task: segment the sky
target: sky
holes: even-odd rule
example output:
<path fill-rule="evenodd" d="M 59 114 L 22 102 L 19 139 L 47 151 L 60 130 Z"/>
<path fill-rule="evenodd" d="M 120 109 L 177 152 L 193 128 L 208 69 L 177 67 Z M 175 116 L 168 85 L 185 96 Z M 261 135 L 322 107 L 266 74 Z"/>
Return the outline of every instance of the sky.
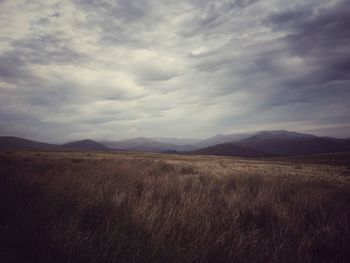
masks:
<path fill-rule="evenodd" d="M 350 137 L 350 2 L 346 0 L 297 0 L 293 1 L 277 0 L 186 0 L 29 0 L 9 1 L 0 0 L 0 135 L 11 135 L 52 142 L 62 142 L 86 138 L 112 140 L 143 136 L 153 137 L 203 138 L 219 133 L 231 133 L 261 130 L 289 130 L 338 137 Z"/>

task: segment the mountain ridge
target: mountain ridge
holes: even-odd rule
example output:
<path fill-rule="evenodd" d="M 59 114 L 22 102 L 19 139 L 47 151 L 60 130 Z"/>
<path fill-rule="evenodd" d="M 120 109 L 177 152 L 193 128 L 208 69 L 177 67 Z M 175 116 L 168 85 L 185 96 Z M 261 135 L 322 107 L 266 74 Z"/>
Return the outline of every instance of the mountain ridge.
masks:
<path fill-rule="evenodd" d="M 118 141 L 96 141 L 88 139 L 75 141 L 63 144 L 52 144 L 11 136 L 0 136 L 0 149 L 54 149 L 97 150 L 103 151 L 112 150 L 148 152 L 159 152 L 185 154 L 196 154 L 213 155 L 232 156 L 253 157 L 286 156 L 316 154 L 338 152 L 350 152 L 350 139 L 341 139 L 329 137 L 320 137 L 314 135 L 282 130 L 274 130 L 270 131 L 260 131 L 253 133 L 223 134 L 219 134 L 203 139 L 199 143 L 194 140 L 194 144 L 181 145 L 177 144 L 164 142 L 170 140 L 178 143 L 187 141 L 186 139 L 166 138 L 161 142 L 151 138 L 141 137 Z"/>

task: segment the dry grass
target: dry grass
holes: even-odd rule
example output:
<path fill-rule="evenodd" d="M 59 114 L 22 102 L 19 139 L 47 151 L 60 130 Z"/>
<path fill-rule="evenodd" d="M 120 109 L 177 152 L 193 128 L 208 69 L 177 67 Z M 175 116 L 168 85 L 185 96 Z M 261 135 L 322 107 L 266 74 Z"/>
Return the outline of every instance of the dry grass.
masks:
<path fill-rule="evenodd" d="M 7 152 L 0 155 L 0 257 L 12 258 L 12 262 L 55 262 L 346 262 L 350 255 L 350 179 L 344 172 L 349 171 L 348 166 L 291 162 L 284 160 L 253 160 L 233 158 L 192 157 L 169 155 L 143 154 L 44 152 Z"/>

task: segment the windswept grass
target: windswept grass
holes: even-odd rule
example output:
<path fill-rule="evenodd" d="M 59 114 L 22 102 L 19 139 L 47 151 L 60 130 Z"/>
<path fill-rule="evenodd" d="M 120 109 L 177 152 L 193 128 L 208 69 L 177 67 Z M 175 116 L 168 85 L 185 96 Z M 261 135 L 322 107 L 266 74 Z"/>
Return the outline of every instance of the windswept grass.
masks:
<path fill-rule="evenodd" d="M 12 262 L 67 262 L 347 262 L 350 255 L 350 181 L 340 174 L 343 168 L 336 167 L 308 166 L 293 163 L 280 166 L 264 161 L 193 157 L 189 159 L 165 156 L 147 156 L 100 155 L 94 153 L 75 155 L 68 153 L 26 153 L 22 154 L 2 154 L 0 158 L 0 245 L 3 251 L 10 251 L 19 259 Z"/>

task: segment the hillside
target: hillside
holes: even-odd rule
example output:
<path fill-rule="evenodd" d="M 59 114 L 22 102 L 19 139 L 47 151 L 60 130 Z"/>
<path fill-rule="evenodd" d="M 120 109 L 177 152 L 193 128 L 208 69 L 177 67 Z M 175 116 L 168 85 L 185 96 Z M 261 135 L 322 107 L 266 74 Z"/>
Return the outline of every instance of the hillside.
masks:
<path fill-rule="evenodd" d="M 62 145 L 61 147 L 65 149 L 85 150 L 109 150 L 109 148 L 97 142 L 92 140 L 86 139 L 87 140 L 83 140 L 67 143 Z"/>
<path fill-rule="evenodd" d="M 0 149 L 51 149 L 59 147 L 58 145 L 40 142 L 22 138 L 18 137 L 8 136 L 1 136 L 0 139 Z"/>
<path fill-rule="evenodd" d="M 286 156 L 291 155 L 305 155 L 325 153 L 340 152 L 346 152 L 350 151 L 350 139 L 340 139 L 321 137 L 288 138 L 283 139 L 281 138 L 275 138 L 271 137 L 267 138 L 261 138 L 257 136 L 253 136 L 237 143 L 239 145 L 243 147 L 247 147 L 251 149 L 268 153 L 274 155 Z"/>
<path fill-rule="evenodd" d="M 104 141 L 98 142 L 91 140 L 82 140 L 59 145 L 40 142 L 16 137 L 6 136 L 0 137 L 0 149 L 54 149 L 58 148 L 80 150 L 98 150 L 102 151 L 115 149 L 116 150 L 142 152 L 160 152 L 182 154 L 191 154 L 227 156 L 256 157 L 283 156 L 296 156 L 327 153 L 346 152 L 350 152 L 350 139 L 339 139 L 328 137 L 318 137 L 314 135 L 300 133 L 280 130 L 281 131 L 262 131 L 251 134 L 246 133 L 223 135 L 216 135 L 200 141 L 200 143 L 193 139 L 159 138 L 162 142 L 153 139 L 142 137 L 120 141 Z M 183 145 L 165 142 L 163 141 L 170 141 L 178 143 L 189 142 L 191 141 L 195 143 Z"/>
<path fill-rule="evenodd" d="M 194 145 L 201 142 L 202 140 L 203 139 L 187 138 L 182 138 L 164 137 L 153 137 L 152 140 L 164 143 L 168 143 L 180 146 L 187 145 Z"/>
<path fill-rule="evenodd" d="M 251 134 L 249 133 L 240 133 L 236 134 L 225 134 L 227 135 L 222 134 L 218 134 L 208 138 L 202 140 L 194 145 L 194 146 L 196 149 L 200 149 L 224 143 L 228 143 L 235 142 L 242 140 L 251 136 Z"/>
<path fill-rule="evenodd" d="M 191 154 L 226 156 L 255 157 L 284 156 L 297 156 L 317 154 L 343 152 L 350 152 L 350 139 L 339 139 L 328 137 L 318 137 L 314 135 L 285 131 L 282 130 L 278 131 L 264 131 L 258 132 L 251 136 L 244 139 L 227 143 L 222 143 L 215 145 L 201 148 L 191 152 Z M 231 138 L 239 138 L 233 135 L 231 135 Z M 229 138 L 219 136 L 218 138 Z M 179 153 L 177 152 L 173 152 L 169 151 L 169 153 Z M 186 152 L 182 152 L 182 154 L 186 154 Z"/>
<path fill-rule="evenodd" d="M 273 139 L 292 140 L 302 139 L 319 138 L 316 136 L 311 134 L 307 134 L 290 131 L 280 130 L 273 130 L 269 131 L 263 131 L 257 132 L 254 134 L 248 137 L 244 138 L 245 139 L 251 138 L 262 139 Z"/>
<path fill-rule="evenodd" d="M 207 155 L 226 156 L 249 157 L 264 157 L 269 156 L 269 154 L 259 151 L 247 148 L 248 147 L 243 147 L 234 143 L 222 143 L 224 144 L 219 144 L 217 145 L 204 148 L 194 151 L 190 152 L 191 154 L 200 155 Z"/>
<path fill-rule="evenodd" d="M 171 143 L 167 143 L 156 141 L 156 140 L 143 137 L 138 137 L 140 138 L 129 139 L 122 141 L 102 141 L 101 143 L 106 146 L 113 149 L 124 150 L 147 152 L 161 152 L 171 150 L 184 151 L 188 150 L 192 150 L 194 148 L 190 145 L 176 145 Z"/>

